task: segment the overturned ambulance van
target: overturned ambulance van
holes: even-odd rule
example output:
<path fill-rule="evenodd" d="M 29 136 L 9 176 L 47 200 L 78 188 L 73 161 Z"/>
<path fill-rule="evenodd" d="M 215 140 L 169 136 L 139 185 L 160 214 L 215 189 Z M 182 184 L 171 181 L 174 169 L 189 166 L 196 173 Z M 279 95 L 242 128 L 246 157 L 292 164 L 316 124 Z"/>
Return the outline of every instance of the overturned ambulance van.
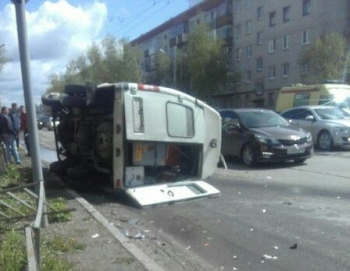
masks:
<path fill-rule="evenodd" d="M 107 188 L 122 189 L 141 206 L 145 206 L 206 197 L 218 196 L 220 192 L 215 188 L 202 180 L 215 172 L 220 157 L 221 135 L 221 122 L 219 114 L 211 107 L 199 100 L 182 92 L 164 87 L 122 82 L 113 84 L 107 83 L 98 86 L 88 83 L 84 85 L 66 85 L 63 93 L 47 93 L 42 96 L 42 103 L 51 107 L 53 118 L 60 118 L 60 124 L 54 128 L 58 161 L 50 164 L 50 170 L 58 174 L 63 174 L 83 185 L 88 185 L 92 179 L 94 185 L 103 185 Z"/>

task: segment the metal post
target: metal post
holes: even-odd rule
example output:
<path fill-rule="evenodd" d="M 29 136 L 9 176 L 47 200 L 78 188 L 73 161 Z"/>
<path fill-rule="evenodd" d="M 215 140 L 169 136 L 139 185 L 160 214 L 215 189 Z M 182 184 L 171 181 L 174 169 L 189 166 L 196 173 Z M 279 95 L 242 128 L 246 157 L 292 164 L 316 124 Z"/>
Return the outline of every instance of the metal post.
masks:
<path fill-rule="evenodd" d="M 21 67 L 22 79 L 25 102 L 26 109 L 28 118 L 27 117 L 28 124 L 30 144 L 33 175 L 33 179 L 36 183 L 36 181 L 43 182 L 43 177 L 39 146 L 38 133 L 36 125 L 36 114 L 31 87 L 30 81 L 31 77 L 29 65 L 30 64 L 29 57 L 29 53 L 27 39 L 27 34 L 25 12 L 25 5 L 29 0 L 10 0 L 15 4 L 16 13 L 17 29 Z M 37 196 L 39 195 L 40 185 L 39 183 L 35 188 Z M 47 223 L 47 219 L 46 215 L 43 223 L 45 227 Z"/>
<path fill-rule="evenodd" d="M 176 88 L 176 84 L 177 82 L 176 78 L 177 68 L 177 45 L 175 45 L 174 48 L 173 66 L 173 87 Z"/>

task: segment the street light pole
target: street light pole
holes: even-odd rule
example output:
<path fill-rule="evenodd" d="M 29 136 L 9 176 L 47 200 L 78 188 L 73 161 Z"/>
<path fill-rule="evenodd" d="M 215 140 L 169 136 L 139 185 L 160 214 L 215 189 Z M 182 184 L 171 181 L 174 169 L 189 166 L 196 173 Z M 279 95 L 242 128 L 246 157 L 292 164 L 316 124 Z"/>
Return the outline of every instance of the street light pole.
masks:
<path fill-rule="evenodd" d="M 177 45 L 174 46 L 174 51 L 173 66 L 173 87 L 176 88 L 177 78 L 176 79 L 177 67 Z"/>

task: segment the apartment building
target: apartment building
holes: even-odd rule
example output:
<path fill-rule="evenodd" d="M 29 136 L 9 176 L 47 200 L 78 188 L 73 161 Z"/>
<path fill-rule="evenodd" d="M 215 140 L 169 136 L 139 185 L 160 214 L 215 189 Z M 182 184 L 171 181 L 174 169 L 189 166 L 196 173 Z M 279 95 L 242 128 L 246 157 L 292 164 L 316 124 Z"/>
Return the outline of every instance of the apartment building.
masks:
<path fill-rule="evenodd" d="M 275 103 L 279 89 L 283 86 L 299 83 L 303 83 L 302 78 L 308 71 L 307 62 L 300 66 L 297 62 L 301 52 L 323 33 L 337 32 L 349 38 L 350 22 L 350 0 L 234 0 L 233 6 L 234 34 L 234 70 L 241 75 L 241 80 L 231 93 L 224 98 L 230 106 L 240 107 L 251 106 L 260 106 L 274 108 Z"/>
<path fill-rule="evenodd" d="M 132 44 L 139 47 L 144 53 L 144 71 L 146 76 L 151 76 L 155 69 L 154 56 L 160 49 L 173 59 L 177 49 L 185 44 L 187 40 L 187 36 L 197 23 L 205 21 L 209 24 L 214 38 L 222 38 L 230 41 L 225 49 L 232 60 L 233 72 L 239 75 L 240 80 L 234 85 L 228 87 L 225 93 L 212 93 L 218 107 L 263 107 L 274 108 L 278 92 L 281 87 L 299 83 L 303 83 L 303 76 L 308 74 L 307 62 L 299 66 L 298 61 L 301 52 L 309 47 L 309 45 L 323 33 L 337 32 L 349 39 L 350 29 L 350 0 L 206 0 L 201 3 L 134 40 Z"/>
<path fill-rule="evenodd" d="M 131 44 L 138 47 L 143 53 L 144 61 L 143 71 L 146 78 L 151 78 L 155 71 L 155 57 L 157 53 L 162 52 L 171 58 L 172 65 L 174 65 L 173 61 L 176 57 L 179 48 L 186 44 L 189 33 L 194 29 L 196 24 L 205 22 L 209 25 L 210 31 L 210 35 L 214 38 L 225 40 L 225 48 L 223 48 L 231 60 L 232 58 L 232 50 L 233 34 L 232 0 L 206 0 L 171 19 L 141 36 L 131 41 Z M 172 87 L 174 87 L 175 81 L 174 79 L 174 83 Z"/>

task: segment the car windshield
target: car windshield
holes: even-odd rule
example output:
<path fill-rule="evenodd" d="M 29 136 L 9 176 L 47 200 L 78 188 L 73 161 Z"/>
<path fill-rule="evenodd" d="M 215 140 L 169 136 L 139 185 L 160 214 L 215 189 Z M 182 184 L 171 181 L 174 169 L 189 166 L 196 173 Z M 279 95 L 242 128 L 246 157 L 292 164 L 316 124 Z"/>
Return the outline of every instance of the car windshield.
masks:
<path fill-rule="evenodd" d="M 274 112 L 272 111 L 260 110 L 262 111 L 253 111 L 237 112 L 243 125 L 248 128 L 270 127 L 281 126 L 288 126 L 289 124 L 286 120 Z"/>
<path fill-rule="evenodd" d="M 333 108 L 315 108 L 314 110 L 318 116 L 322 119 L 326 120 L 339 119 L 349 119 L 350 115 L 345 111 L 341 109 L 335 107 Z"/>

